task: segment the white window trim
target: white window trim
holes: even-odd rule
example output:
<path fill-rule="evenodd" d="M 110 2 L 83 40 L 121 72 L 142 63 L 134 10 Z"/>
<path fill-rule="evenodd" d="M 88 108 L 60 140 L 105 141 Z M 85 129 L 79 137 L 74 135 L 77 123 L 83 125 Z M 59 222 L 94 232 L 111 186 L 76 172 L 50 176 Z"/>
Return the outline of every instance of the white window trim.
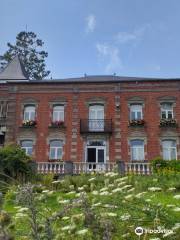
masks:
<path fill-rule="evenodd" d="M 27 120 L 31 121 L 29 120 L 35 120 L 36 108 L 34 105 L 28 105 L 30 106 L 26 105 L 28 106 L 24 106 L 24 111 L 23 120 L 25 120 L 25 121 Z M 33 110 L 27 111 L 26 109 L 29 107 L 33 107 L 35 109 Z M 26 120 L 25 118 L 25 116 L 26 112 L 28 116 Z M 34 114 L 34 118 L 32 118 L 32 114 Z"/>
<path fill-rule="evenodd" d="M 62 160 L 63 154 L 63 141 L 62 141 L 62 145 L 57 147 L 51 146 L 51 142 L 56 141 L 60 141 L 62 140 L 51 140 L 50 144 L 49 153 L 49 159 L 52 160 Z M 54 150 L 55 150 L 55 155 L 53 159 L 51 156 L 51 151 Z M 62 154 L 59 158 L 58 156 L 58 149 L 61 149 Z"/>
<path fill-rule="evenodd" d="M 173 104 L 172 103 L 168 103 L 171 104 L 171 109 L 166 109 L 162 106 L 167 103 L 162 103 L 161 106 L 161 120 L 162 118 L 162 112 L 165 112 L 165 119 L 168 119 L 168 112 L 171 112 L 172 116 L 173 119 L 174 117 Z"/>
<path fill-rule="evenodd" d="M 64 105 L 55 105 L 54 107 L 53 105 L 53 109 L 52 118 L 53 122 L 58 121 L 63 121 L 64 123 Z M 63 109 L 56 110 L 54 109 L 57 107 L 61 107 Z M 57 113 L 58 117 L 59 118 L 55 119 L 55 113 Z M 62 114 L 63 116 L 61 119 Z"/>
<path fill-rule="evenodd" d="M 167 139 L 167 140 L 166 139 L 162 141 L 162 147 L 163 153 L 162 151 L 163 155 L 163 159 L 164 157 L 164 150 L 166 149 L 168 154 L 168 158 L 166 159 L 163 160 L 168 160 L 166 161 L 170 160 L 174 160 L 174 159 L 171 159 L 171 150 L 175 150 L 175 159 L 176 161 L 177 159 L 177 144 L 176 140 Z M 176 146 L 174 147 L 164 147 L 163 144 L 164 141 L 171 141 L 175 141 L 176 142 Z"/>
<path fill-rule="evenodd" d="M 143 118 L 143 108 L 142 104 L 130 104 L 130 120 L 142 120 Z M 133 106 L 134 108 L 136 106 L 140 106 L 141 107 L 140 110 L 133 110 Z M 135 119 L 132 118 L 132 114 L 134 111 L 135 115 Z M 140 112 L 141 116 L 142 117 L 138 118 L 138 114 Z"/>
<path fill-rule="evenodd" d="M 131 154 L 131 161 L 144 161 L 145 159 L 145 144 L 144 140 L 140 139 L 134 139 L 130 141 L 130 148 L 131 152 L 130 150 Z M 131 146 L 131 142 L 134 140 L 139 140 L 143 141 L 143 146 L 137 146 L 139 145 L 133 146 Z M 135 153 L 136 157 L 137 157 L 139 150 L 140 149 L 141 149 L 143 154 L 142 158 L 141 159 L 137 158 L 138 159 L 133 159 L 133 151 L 135 151 Z"/>

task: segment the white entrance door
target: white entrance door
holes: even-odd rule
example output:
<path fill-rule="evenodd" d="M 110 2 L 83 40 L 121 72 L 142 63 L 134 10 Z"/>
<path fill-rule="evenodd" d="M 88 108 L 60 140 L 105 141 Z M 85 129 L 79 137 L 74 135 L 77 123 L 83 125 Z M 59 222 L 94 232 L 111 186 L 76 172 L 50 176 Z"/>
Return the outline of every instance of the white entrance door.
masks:
<path fill-rule="evenodd" d="M 104 106 L 102 105 L 94 105 L 89 107 L 89 130 L 92 131 L 104 131 Z"/>
<path fill-rule="evenodd" d="M 86 154 L 87 170 L 90 171 L 103 171 L 105 170 L 106 156 L 106 146 L 87 146 L 86 150 Z"/>

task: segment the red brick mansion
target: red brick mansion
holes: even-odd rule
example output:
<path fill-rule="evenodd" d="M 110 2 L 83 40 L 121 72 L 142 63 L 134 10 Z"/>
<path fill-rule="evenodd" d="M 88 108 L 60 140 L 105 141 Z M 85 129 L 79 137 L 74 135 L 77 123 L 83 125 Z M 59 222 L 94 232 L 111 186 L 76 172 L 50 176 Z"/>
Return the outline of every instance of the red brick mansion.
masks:
<path fill-rule="evenodd" d="M 162 158 L 167 160 L 174 159 L 180 159 L 180 79 L 165 79 L 110 76 L 86 76 L 78 78 L 43 80 L 29 80 L 22 64 L 19 58 L 15 57 L 9 65 L 0 74 L 0 146 L 14 142 L 18 144 L 37 162 L 44 166 L 52 168 L 54 163 L 70 161 L 80 165 L 84 164 L 87 169 L 92 169 L 96 170 L 110 166 L 119 161 L 124 161 L 130 164 L 145 163 L 158 156 L 162 156 Z"/>

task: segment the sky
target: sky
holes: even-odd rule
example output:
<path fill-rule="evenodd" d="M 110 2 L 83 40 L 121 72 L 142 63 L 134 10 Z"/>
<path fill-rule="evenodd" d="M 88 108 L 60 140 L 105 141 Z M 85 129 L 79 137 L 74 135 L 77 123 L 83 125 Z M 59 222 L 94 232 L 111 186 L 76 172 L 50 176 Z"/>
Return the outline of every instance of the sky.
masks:
<path fill-rule="evenodd" d="M 46 60 L 47 69 L 51 71 L 49 77 L 56 78 L 80 77 L 86 75 L 110 75 L 115 74 L 121 76 L 152 77 L 158 77 L 171 78 L 180 77 L 180 0 L 0 0 L 0 56 L 7 50 L 7 42 L 14 44 L 17 33 L 24 30 L 32 31 L 36 33 L 38 37 L 44 41 L 43 49 L 48 52 L 48 57 Z"/>

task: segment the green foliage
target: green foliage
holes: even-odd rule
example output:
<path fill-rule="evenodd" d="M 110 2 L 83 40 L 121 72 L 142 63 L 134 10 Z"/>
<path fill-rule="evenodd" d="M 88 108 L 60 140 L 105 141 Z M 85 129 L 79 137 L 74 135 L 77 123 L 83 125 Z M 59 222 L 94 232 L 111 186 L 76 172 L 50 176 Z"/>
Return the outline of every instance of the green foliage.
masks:
<path fill-rule="evenodd" d="M 42 40 L 38 39 L 36 34 L 33 32 L 27 32 L 23 31 L 19 33 L 18 33 L 16 37 L 16 41 L 15 45 L 8 43 L 7 45 L 9 49 L 3 54 L 5 55 L 0 56 L 0 63 L 2 68 L 4 68 L 6 64 L 12 60 L 17 54 L 20 56 L 23 63 L 25 67 L 25 69 L 30 79 L 42 79 L 48 76 L 50 72 L 45 69 L 46 65 L 45 64 L 45 59 L 48 55 L 48 53 L 44 51 L 41 50 L 41 48 L 44 44 Z"/>
<path fill-rule="evenodd" d="M 153 166 L 153 171 L 156 172 L 163 172 L 167 173 L 168 171 L 171 172 L 180 172 L 180 161 L 178 160 L 164 160 L 160 157 L 158 157 L 154 159 L 151 162 L 152 168 Z"/>
<path fill-rule="evenodd" d="M 8 182 L 8 181 L 13 180 L 22 180 L 26 177 L 30 177 L 30 174 L 31 176 L 33 170 L 32 166 L 32 162 L 29 156 L 26 155 L 24 151 L 19 146 L 15 145 L 8 145 L 3 148 L 0 149 L 0 164 L 1 168 L 0 173 L 0 180 L 4 180 Z"/>
<path fill-rule="evenodd" d="M 137 226 L 141 226 L 145 228 L 153 229 L 159 226 L 168 229 L 175 229 L 174 234 L 170 239 L 178 239 L 180 227 L 178 220 L 180 216 L 179 207 L 179 189 L 175 187 L 180 183 L 180 174 L 169 175 L 157 174 L 146 176 L 137 176 L 133 175 L 124 177 L 112 174 L 108 175 L 101 174 L 83 175 L 77 176 L 67 176 L 54 182 L 58 185 L 57 189 L 53 186 L 53 191 L 46 189 L 55 184 L 50 183 L 51 176 L 46 176 L 48 180 L 44 186 L 42 181 L 40 186 L 27 184 L 21 187 L 12 187 L 12 191 L 8 191 L 3 208 L 4 211 L 11 212 L 14 226 L 13 234 L 17 240 L 28 239 L 62 239 L 67 240 L 72 239 L 76 240 L 85 239 L 93 240 L 108 239 L 117 240 L 122 238 L 129 240 L 137 238 L 134 231 Z M 143 235 L 142 237 L 147 240 L 155 238 L 164 239 L 163 234 L 153 234 Z M 14 201 L 15 195 L 18 202 Z M 88 187 L 93 184 L 93 188 Z"/>

